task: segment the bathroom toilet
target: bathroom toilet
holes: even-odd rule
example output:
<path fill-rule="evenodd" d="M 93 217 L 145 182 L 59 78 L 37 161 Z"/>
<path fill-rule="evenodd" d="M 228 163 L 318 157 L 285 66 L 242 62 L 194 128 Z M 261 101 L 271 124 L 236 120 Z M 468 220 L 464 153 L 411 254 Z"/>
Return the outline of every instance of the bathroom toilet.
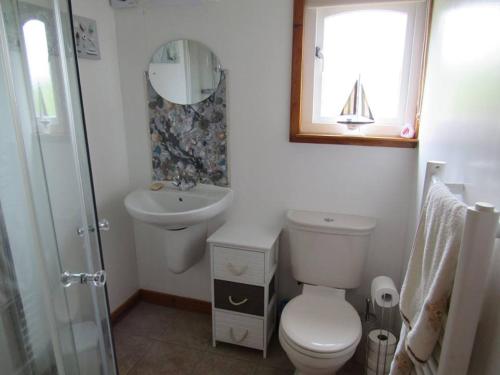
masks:
<path fill-rule="evenodd" d="M 304 211 L 290 210 L 287 214 L 287 228 L 289 233 L 292 273 L 295 279 L 304 284 L 302 294 L 294 298 L 285 306 L 281 318 L 279 330 L 279 341 L 299 374 L 334 374 L 352 357 L 361 338 L 361 323 L 358 313 L 345 299 L 345 290 L 359 287 L 371 233 L 375 226 L 375 219 L 360 216 Z"/>

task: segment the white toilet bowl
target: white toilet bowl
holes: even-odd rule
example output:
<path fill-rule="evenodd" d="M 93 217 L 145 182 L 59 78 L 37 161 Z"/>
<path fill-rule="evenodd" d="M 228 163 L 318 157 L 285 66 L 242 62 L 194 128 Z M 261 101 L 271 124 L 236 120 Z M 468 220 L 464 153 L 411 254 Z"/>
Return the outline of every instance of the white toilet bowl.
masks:
<path fill-rule="evenodd" d="M 297 374 L 311 375 L 334 374 L 352 357 L 361 338 L 361 321 L 356 311 L 343 297 L 343 291 L 331 289 L 331 294 L 327 290 L 331 288 L 305 286 L 304 292 L 290 301 L 285 307 L 282 314 L 279 331 L 279 339 L 282 347 L 297 370 Z"/>

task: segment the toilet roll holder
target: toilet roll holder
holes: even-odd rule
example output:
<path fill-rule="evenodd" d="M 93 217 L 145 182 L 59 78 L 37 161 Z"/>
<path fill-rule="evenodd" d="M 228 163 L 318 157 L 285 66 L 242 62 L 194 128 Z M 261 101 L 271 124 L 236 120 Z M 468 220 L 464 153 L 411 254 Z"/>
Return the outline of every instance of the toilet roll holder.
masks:
<path fill-rule="evenodd" d="M 373 306 L 379 306 L 380 314 L 380 321 L 375 311 L 375 307 L 372 313 L 371 308 L 372 302 L 370 297 L 365 299 L 365 308 L 364 321 L 367 322 L 374 318 L 378 326 L 374 331 L 378 331 L 375 336 L 377 340 L 375 343 L 369 332 L 366 336 L 365 374 L 368 375 L 386 375 L 389 371 L 390 367 L 395 350 L 395 345 L 389 345 L 390 336 L 394 337 L 390 330 L 394 324 L 394 311 L 398 307 L 393 305 L 392 297 L 389 293 L 382 295 L 383 306 L 373 303 Z"/>

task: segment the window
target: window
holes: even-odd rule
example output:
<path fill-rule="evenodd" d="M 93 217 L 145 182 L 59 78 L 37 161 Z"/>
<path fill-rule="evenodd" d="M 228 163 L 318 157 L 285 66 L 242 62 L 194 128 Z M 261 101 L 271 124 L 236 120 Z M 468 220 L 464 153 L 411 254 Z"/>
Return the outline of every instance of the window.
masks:
<path fill-rule="evenodd" d="M 56 100 L 54 92 L 53 80 L 51 76 L 51 69 L 49 59 L 49 52 L 46 31 L 44 22 L 34 19 L 26 22 L 23 26 L 23 34 L 25 43 L 31 86 L 34 108 L 40 131 L 44 133 L 49 133 L 53 132 L 57 125 L 57 121 Z"/>
<path fill-rule="evenodd" d="M 366 144 L 411 147 L 416 145 L 416 138 L 405 138 L 401 136 L 403 129 L 415 134 L 418 126 L 415 120 L 418 114 L 425 45 L 427 5 L 426 0 L 410 0 L 377 2 L 366 0 L 366 4 L 349 4 L 344 0 L 295 0 L 294 29 L 294 48 L 292 86 L 291 141 L 306 142 Z"/>

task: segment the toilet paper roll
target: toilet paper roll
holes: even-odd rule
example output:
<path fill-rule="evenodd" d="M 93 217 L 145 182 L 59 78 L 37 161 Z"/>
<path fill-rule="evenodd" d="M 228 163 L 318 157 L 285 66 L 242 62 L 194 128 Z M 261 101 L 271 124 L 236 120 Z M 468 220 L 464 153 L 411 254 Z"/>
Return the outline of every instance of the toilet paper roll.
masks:
<path fill-rule="evenodd" d="M 380 345 L 380 351 L 384 353 L 391 354 L 395 352 L 397 341 L 396 337 L 390 332 L 386 330 L 381 329 L 377 329 L 371 331 L 368 336 L 368 349 L 374 352 L 378 353 Z"/>
<path fill-rule="evenodd" d="M 381 346 L 380 350 L 372 351 L 373 350 L 368 350 L 367 357 L 368 359 L 374 361 L 376 364 L 378 358 L 379 362 L 389 361 L 390 362 L 394 356 L 394 352 L 390 353 L 388 350 L 386 354 L 385 346 L 383 347 Z"/>
<path fill-rule="evenodd" d="M 374 278 L 371 285 L 371 297 L 375 308 L 375 304 L 381 307 L 386 308 L 392 307 L 396 306 L 399 302 L 399 295 L 394 283 L 392 279 L 386 276 L 379 276 Z"/>
<path fill-rule="evenodd" d="M 384 373 L 388 373 L 394 356 L 394 354 L 393 354 L 386 356 L 379 356 L 375 353 L 372 357 L 368 356 L 367 361 L 367 366 L 368 368 L 377 372 L 381 374 Z M 377 356 L 380 359 L 377 363 Z M 378 363 L 378 367 L 377 366 Z"/>

